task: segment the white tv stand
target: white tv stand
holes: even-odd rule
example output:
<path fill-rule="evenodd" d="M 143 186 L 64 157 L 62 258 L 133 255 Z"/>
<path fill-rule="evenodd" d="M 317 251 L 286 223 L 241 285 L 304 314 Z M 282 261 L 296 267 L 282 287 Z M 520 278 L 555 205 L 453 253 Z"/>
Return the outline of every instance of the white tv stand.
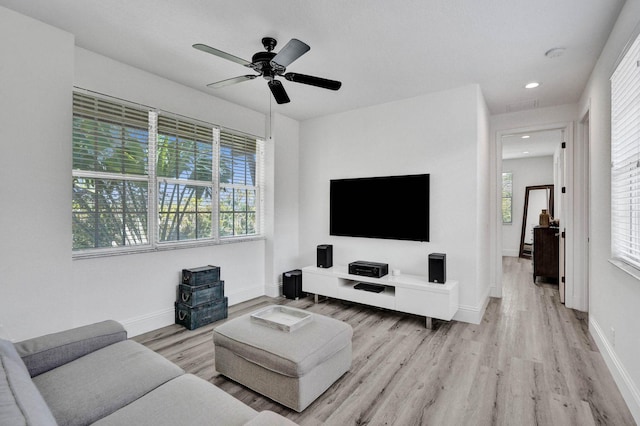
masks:
<path fill-rule="evenodd" d="M 331 268 L 324 269 L 313 266 L 303 267 L 302 291 L 315 294 L 315 303 L 318 303 L 318 295 L 355 302 L 387 309 L 424 316 L 426 317 L 426 328 L 430 329 L 432 325 L 432 318 L 450 321 L 458 310 L 458 281 L 448 281 L 443 284 L 430 283 L 427 277 L 403 274 L 396 276 L 389 275 L 379 278 L 348 274 L 348 266 L 336 265 Z M 360 282 L 381 285 L 385 287 L 384 291 L 378 293 L 354 289 L 354 285 Z"/>

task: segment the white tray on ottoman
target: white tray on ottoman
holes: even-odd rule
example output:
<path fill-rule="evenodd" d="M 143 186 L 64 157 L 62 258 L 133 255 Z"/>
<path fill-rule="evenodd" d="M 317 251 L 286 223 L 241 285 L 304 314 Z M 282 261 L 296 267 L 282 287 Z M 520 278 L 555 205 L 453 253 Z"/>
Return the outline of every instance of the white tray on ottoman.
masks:
<path fill-rule="evenodd" d="M 252 318 L 250 313 L 228 321 L 214 329 L 213 338 L 215 349 L 215 368 L 221 374 L 260 393 L 281 404 L 300 412 L 327 390 L 334 382 L 350 369 L 352 360 L 352 327 L 344 322 L 318 314 L 300 310 L 309 314 L 311 319 L 299 328 L 285 333 L 281 329 L 268 327 Z M 263 309 L 278 309 L 276 304 Z"/>
<path fill-rule="evenodd" d="M 313 317 L 312 314 L 304 310 L 277 305 L 278 306 L 272 306 L 262 309 L 251 314 L 251 320 L 257 323 L 286 332 L 290 332 L 298 329 L 311 321 Z"/>

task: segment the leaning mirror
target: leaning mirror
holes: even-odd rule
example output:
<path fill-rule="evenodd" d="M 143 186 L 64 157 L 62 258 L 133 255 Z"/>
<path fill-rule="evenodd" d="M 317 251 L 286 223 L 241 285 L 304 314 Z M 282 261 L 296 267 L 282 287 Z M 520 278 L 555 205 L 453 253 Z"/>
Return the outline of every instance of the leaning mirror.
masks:
<path fill-rule="evenodd" d="M 526 187 L 521 236 L 519 257 L 531 259 L 533 242 L 533 230 L 534 226 L 538 226 L 540 215 L 543 209 L 546 209 L 550 216 L 554 217 L 554 185 L 539 185 Z"/>

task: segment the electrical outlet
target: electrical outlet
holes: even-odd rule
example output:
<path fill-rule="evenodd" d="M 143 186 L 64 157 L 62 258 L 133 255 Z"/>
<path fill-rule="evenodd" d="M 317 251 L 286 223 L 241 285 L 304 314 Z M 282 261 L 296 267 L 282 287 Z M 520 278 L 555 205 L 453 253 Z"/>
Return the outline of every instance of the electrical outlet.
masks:
<path fill-rule="evenodd" d="M 611 343 L 612 347 L 615 347 L 615 328 L 613 327 L 610 328 L 611 339 Z"/>

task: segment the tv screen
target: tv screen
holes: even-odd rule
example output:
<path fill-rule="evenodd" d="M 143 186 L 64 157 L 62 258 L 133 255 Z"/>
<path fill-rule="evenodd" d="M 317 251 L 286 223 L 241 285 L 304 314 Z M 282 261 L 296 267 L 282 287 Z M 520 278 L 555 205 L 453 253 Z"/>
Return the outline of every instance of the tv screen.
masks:
<path fill-rule="evenodd" d="M 429 174 L 411 175 L 330 180 L 330 235 L 345 236 L 420 241 L 429 241 Z"/>

